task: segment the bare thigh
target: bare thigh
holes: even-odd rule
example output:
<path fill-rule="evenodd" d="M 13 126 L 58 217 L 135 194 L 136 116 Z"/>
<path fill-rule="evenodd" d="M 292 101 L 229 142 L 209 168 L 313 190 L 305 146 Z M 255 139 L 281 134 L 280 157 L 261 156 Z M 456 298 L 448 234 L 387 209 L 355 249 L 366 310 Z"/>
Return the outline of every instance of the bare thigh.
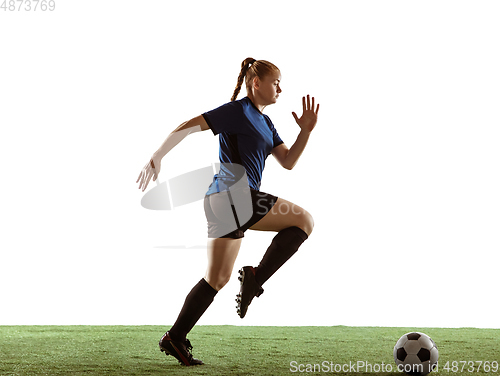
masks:
<path fill-rule="evenodd" d="M 242 239 L 220 238 L 216 238 L 214 239 L 208 239 L 207 249 L 208 263 L 207 271 L 205 277 L 206 280 L 214 289 L 219 290 L 229 281 L 240 247 Z"/>
<path fill-rule="evenodd" d="M 309 236 L 312 232 L 314 225 L 313 217 L 304 209 L 299 206 L 279 197 L 275 204 L 269 213 L 266 214 L 263 218 L 250 228 L 251 230 L 266 231 L 274 231 L 278 232 L 286 228 L 295 226 L 301 228 Z"/>

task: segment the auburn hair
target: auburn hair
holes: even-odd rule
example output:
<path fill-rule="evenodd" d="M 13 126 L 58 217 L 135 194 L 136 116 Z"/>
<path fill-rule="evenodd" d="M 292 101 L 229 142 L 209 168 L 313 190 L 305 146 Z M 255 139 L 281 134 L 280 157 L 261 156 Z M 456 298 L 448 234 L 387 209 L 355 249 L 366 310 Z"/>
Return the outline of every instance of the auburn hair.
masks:
<path fill-rule="evenodd" d="M 247 92 L 251 91 L 253 79 L 257 77 L 262 80 L 266 76 L 279 70 L 275 65 L 267 61 L 263 60 L 257 60 L 253 58 L 249 57 L 242 62 L 241 67 L 240 73 L 238 77 L 237 84 L 232 97 L 230 101 L 235 101 L 241 89 L 244 79 L 246 86 Z"/>

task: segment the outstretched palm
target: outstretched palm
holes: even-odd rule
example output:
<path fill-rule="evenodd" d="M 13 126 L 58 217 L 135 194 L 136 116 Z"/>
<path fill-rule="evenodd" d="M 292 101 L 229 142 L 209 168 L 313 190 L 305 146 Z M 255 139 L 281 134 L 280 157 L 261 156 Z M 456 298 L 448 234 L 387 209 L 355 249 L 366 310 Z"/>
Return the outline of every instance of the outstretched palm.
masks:
<path fill-rule="evenodd" d="M 309 95 L 307 95 L 307 103 L 306 101 L 306 97 L 302 97 L 303 111 L 303 115 L 299 118 L 295 112 L 292 112 L 293 117 L 294 115 L 295 120 L 300 127 L 302 131 L 311 132 L 316 125 L 317 121 L 319 108 L 319 103 L 315 110 L 315 100 L 312 96 L 312 103 Z"/>

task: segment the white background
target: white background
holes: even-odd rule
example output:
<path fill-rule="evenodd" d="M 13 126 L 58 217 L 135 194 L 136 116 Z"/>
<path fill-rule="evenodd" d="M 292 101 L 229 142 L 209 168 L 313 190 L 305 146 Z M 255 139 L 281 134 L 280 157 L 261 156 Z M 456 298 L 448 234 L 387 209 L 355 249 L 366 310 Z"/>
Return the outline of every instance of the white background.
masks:
<path fill-rule="evenodd" d="M 311 93 L 321 105 L 319 122 L 301 159 L 293 171 L 282 170 L 271 156 L 268 160 L 261 189 L 304 206 L 315 218 L 315 231 L 295 256 L 265 286 L 266 293 L 254 301 L 244 321 L 236 315 L 234 298 L 239 289 L 236 268 L 258 264 L 274 234 L 247 232 L 231 280 L 198 323 L 242 325 L 335 325 L 477 327 L 500 327 L 498 311 L 498 279 L 500 212 L 500 111 L 500 4 L 495 1 L 181 1 L 56 1 L 56 11 L 0 11 L 1 237 L 0 274 L 1 297 L 0 324 L 173 324 L 188 291 L 204 275 L 206 264 L 206 225 L 201 201 L 170 211 L 150 211 L 139 206 L 142 195 L 134 181 L 150 157 L 176 125 L 230 100 L 243 58 L 267 59 L 281 68 L 283 92 L 277 104 L 265 109 L 289 147 L 299 132 L 290 111 L 301 111 L 301 96 Z M 189 136 L 163 160 L 160 181 L 218 162 L 218 140 L 209 131 Z"/>

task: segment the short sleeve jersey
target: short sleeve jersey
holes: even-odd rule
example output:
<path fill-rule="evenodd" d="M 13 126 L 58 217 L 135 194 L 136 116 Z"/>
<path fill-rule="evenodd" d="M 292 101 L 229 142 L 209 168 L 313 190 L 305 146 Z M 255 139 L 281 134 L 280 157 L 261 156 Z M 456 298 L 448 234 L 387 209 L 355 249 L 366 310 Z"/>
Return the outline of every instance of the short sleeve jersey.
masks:
<path fill-rule="evenodd" d="M 243 167 L 247 175 L 249 188 L 260 190 L 262 175 L 266 160 L 273 148 L 283 143 L 269 117 L 258 110 L 249 98 L 246 97 L 237 101 L 232 101 L 202 115 L 215 135 L 219 135 L 219 157 L 221 165 L 219 173 L 214 176 L 214 182 L 210 185 L 207 195 L 227 190 L 233 184 L 238 180 L 238 174 L 230 167 L 235 164 Z"/>

